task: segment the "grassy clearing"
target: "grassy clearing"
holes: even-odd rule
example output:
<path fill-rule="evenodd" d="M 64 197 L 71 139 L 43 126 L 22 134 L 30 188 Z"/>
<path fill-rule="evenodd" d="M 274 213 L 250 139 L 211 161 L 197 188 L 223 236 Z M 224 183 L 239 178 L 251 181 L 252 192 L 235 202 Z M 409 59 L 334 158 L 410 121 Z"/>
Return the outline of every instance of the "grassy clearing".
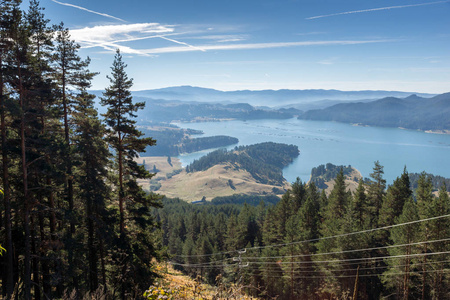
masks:
<path fill-rule="evenodd" d="M 358 182 L 353 180 L 355 179 L 353 178 L 358 178 L 358 180 L 363 178 L 361 174 L 357 169 L 353 168 L 352 167 L 353 171 L 348 175 L 345 175 L 345 183 L 347 187 L 347 190 L 349 190 L 353 193 L 355 192 L 358 186 Z M 328 186 L 325 190 L 325 191 L 328 197 L 329 196 L 334 186 L 335 182 L 334 178 L 333 180 L 328 181 L 324 183 Z"/>
<path fill-rule="evenodd" d="M 172 268 L 171 264 L 165 263 L 154 263 L 154 271 L 161 277 L 143 294 L 148 299 L 198 299 L 209 300 L 228 299 L 257 300 L 258 298 L 251 297 L 246 295 L 242 292 L 242 288 L 234 285 L 225 286 L 219 276 L 217 286 L 214 286 L 202 283 L 200 277 L 194 279 Z"/>
<path fill-rule="evenodd" d="M 251 174 L 244 170 L 236 168 L 229 164 L 223 164 L 217 165 L 205 171 L 190 173 L 186 173 L 182 167 L 180 161 L 176 158 L 171 158 L 172 167 L 168 162 L 166 157 L 141 157 L 136 160 L 140 164 L 145 163 L 146 168 L 151 171 L 155 167 L 158 171 L 152 180 L 141 180 L 139 182 L 144 189 L 149 190 L 151 185 L 157 184 L 159 188 L 156 192 L 172 198 L 179 198 L 189 202 L 201 200 L 204 197 L 209 201 L 218 196 L 230 196 L 236 194 L 245 194 L 262 195 L 273 194 L 282 195 L 290 186 L 288 182 L 284 182 L 281 186 L 270 185 L 258 183 Z"/>
<path fill-rule="evenodd" d="M 161 187 L 158 192 L 169 197 L 178 197 L 189 202 L 201 200 L 204 196 L 208 201 L 218 196 L 230 196 L 234 194 L 251 194 L 255 195 L 282 194 L 290 187 L 287 182 L 282 186 L 277 186 L 258 183 L 247 171 L 239 170 L 228 164 L 220 164 L 212 167 L 205 171 L 190 173 L 183 171 L 181 173 L 161 182 Z"/>

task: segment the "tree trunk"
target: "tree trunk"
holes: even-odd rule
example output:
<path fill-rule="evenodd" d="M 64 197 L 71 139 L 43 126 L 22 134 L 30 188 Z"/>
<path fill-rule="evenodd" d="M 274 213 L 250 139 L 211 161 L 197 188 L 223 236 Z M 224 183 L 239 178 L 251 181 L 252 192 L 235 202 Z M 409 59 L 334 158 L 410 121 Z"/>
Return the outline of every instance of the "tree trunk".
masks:
<path fill-rule="evenodd" d="M 3 69 L 1 68 L 2 62 L 2 53 L 0 53 L 0 89 L 1 129 L 1 138 L 2 160 L 2 169 L 3 173 L 2 176 L 4 192 L 4 203 L 5 211 L 4 216 L 6 241 L 5 239 L 6 259 L 6 295 L 7 295 L 6 299 L 9 299 L 13 292 L 14 287 L 13 272 L 13 254 L 12 237 L 11 226 L 12 228 L 11 219 L 11 206 L 10 197 L 9 174 L 7 148 L 6 131 L 5 108 L 3 90 Z"/>
<path fill-rule="evenodd" d="M 87 202 L 87 217 L 88 237 L 88 241 L 89 263 L 89 283 L 90 291 L 93 292 L 98 289 L 98 277 L 97 256 L 97 250 L 94 243 L 95 239 L 94 233 L 95 233 L 94 229 L 94 225 L 93 218 L 95 217 L 93 213 L 93 202 L 92 198 L 88 196 L 86 200 Z"/>
<path fill-rule="evenodd" d="M 32 261 L 33 283 L 33 288 L 34 292 L 33 299 L 39 300 L 41 299 L 40 288 L 40 282 L 39 261 L 39 257 L 40 257 L 37 252 L 36 241 L 36 232 L 35 228 L 34 219 L 31 215 L 30 217 L 32 230 L 31 228 L 31 245 Z"/>
<path fill-rule="evenodd" d="M 124 214 L 124 199 L 123 178 L 123 160 L 122 155 L 123 157 L 122 142 L 122 138 L 120 130 L 119 133 L 119 143 L 118 152 L 119 174 L 119 200 L 120 222 L 120 238 L 123 243 L 125 235 Z M 120 122 L 119 125 L 120 127 Z"/>
<path fill-rule="evenodd" d="M 46 253 L 48 248 L 47 247 L 49 246 L 43 247 L 41 245 L 40 254 L 41 259 L 42 275 L 42 281 L 43 291 L 44 297 L 45 299 L 50 298 L 51 287 L 50 284 L 50 277 L 49 262 L 45 260 Z M 42 212 L 43 211 L 39 211 L 39 220 L 40 236 L 41 242 L 48 242 L 48 240 L 45 234 L 45 231 L 44 216 Z M 41 202 L 42 204 L 42 200 L 41 198 Z"/>
<path fill-rule="evenodd" d="M 22 174 L 24 202 L 24 211 L 23 218 L 25 235 L 24 240 L 25 245 L 24 268 L 24 296 L 26 300 L 31 299 L 31 270 L 30 225 L 30 204 L 28 186 L 28 171 L 26 155 L 25 115 L 26 108 L 24 96 L 24 89 L 22 83 L 21 64 L 18 62 L 19 98 L 21 110 L 20 134 L 21 160 Z"/>
<path fill-rule="evenodd" d="M 410 259 L 408 255 L 407 257 L 405 267 L 404 281 L 403 294 L 403 298 L 404 300 L 408 300 L 409 296 L 409 269 Z M 407 255 L 411 254 L 410 253 L 410 247 L 412 246 L 408 246 L 407 249 Z"/>
<path fill-rule="evenodd" d="M 67 187 L 67 199 L 69 206 L 69 219 L 70 227 L 68 233 L 68 239 L 72 245 L 68 249 L 69 276 L 73 283 L 73 286 L 76 290 L 78 287 L 78 283 L 75 275 L 74 254 L 74 247 L 73 234 L 75 233 L 74 210 L 74 198 L 73 181 L 72 162 L 70 150 L 70 134 L 68 118 L 69 111 L 68 102 L 66 92 L 66 71 L 64 67 L 62 69 L 62 98 L 63 102 L 64 124 L 65 140 L 67 148 L 67 167 L 66 171 Z"/>

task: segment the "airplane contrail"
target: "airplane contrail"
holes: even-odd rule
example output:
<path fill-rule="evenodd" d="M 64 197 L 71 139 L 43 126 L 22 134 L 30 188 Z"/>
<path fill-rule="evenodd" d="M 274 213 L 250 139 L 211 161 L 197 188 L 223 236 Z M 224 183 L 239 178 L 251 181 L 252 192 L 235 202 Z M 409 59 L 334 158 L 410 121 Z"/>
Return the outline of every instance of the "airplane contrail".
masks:
<path fill-rule="evenodd" d="M 83 7 L 67 3 L 60 2 L 55 0 L 50 0 L 53 2 L 62 5 L 76 8 L 82 10 L 99 15 L 117 20 L 122 22 L 126 22 L 126 21 L 117 17 L 112 16 L 107 14 L 94 11 Z"/>
<path fill-rule="evenodd" d="M 310 20 L 315 19 L 328 17 L 342 15 L 360 13 L 376 11 L 384 10 L 397 9 L 402 8 L 413 7 L 431 5 L 446 3 L 450 2 L 449 0 L 445 0 L 447 1 L 440 1 L 432 2 L 417 4 L 406 5 L 396 6 L 385 7 L 377 8 L 362 10 L 349 11 L 345 12 L 317 16 L 306 18 L 306 20 Z"/>
<path fill-rule="evenodd" d="M 167 38 L 168 37 L 162 36 L 158 36 L 162 39 L 166 40 L 179 44 L 187 46 L 192 48 L 198 50 L 205 52 L 207 51 L 203 49 L 189 44 L 184 42 L 179 41 Z"/>
<path fill-rule="evenodd" d="M 121 21 L 122 22 L 126 22 L 126 21 L 117 17 L 103 13 L 98 12 L 79 6 L 67 3 L 60 2 L 56 0 L 50 0 L 53 2 L 58 4 L 75 8 L 86 11 L 92 13 L 110 18 Z M 187 46 L 192 48 L 198 50 L 205 52 L 205 50 L 194 46 L 187 43 L 167 38 L 163 36 L 154 36 L 156 37 L 170 41 L 174 43 L 175 43 Z"/>

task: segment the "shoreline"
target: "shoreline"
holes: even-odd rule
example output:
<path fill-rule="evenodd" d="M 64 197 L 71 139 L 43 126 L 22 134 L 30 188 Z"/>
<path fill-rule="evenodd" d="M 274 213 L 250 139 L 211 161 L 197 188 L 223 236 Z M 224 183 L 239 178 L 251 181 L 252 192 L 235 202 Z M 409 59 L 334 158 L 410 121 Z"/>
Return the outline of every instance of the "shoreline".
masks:
<path fill-rule="evenodd" d="M 450 130 L 446 129 L 438 130 L 425 130 L 409 128 L 401 127 L 392 127 L 374 126 L 361 123 L 347 123 L 351 125 L 351 126 L 358 127 L 375 127 L 384 128 L 395 128 L 403 130 L 409 130 L 422 132 L 426 133 L 433 134 L 450 135 Z"/>
<path fill-rule="evenodd" d="M 424 132 L 426 133 L 437 134 L 450 135 L 450 130 L 425 130 Z"/>

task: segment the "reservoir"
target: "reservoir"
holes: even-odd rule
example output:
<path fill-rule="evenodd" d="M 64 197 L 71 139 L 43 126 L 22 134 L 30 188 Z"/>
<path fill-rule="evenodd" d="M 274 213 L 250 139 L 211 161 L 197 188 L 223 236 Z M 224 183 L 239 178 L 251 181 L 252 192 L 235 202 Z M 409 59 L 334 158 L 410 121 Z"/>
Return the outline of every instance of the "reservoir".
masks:
<path fill-rule="evenodd" d="M 321 164 L 331 163 L 337 165 L 351 165 L 360 171 L 364 177 L 368 177 L 372 171 L 375 161 L 379 161 L 384 168 L 384 177 L 389 184 L 402 173 L 405 165 L 409 173 L 419 173 L 423 171 L 449 178 L 450 174 L 450 135 L 425 133 L 420 131 L 391 128 L 354 126 L 347 124 L 323 121 L 307 121 L 294 118 L 286 120 L 261 120 L 184 123 L 177 123 L 178 127 L 195 129 L 204 131 L 204 136 L 226 135 L 238 138 L 240 143 L 227 148 L 231 149 L 239 145 L 247 145 L 270 141 L 278 143 L 293 144 L 299 146 L 300 154 L 294 162 L 283 170 L 284 177 L 291 183 L 299 176 L 304 182 L 309 180 L 311 169 Z M 178 156 L 184 166 L 213 150 L 209 150 Z"/>

